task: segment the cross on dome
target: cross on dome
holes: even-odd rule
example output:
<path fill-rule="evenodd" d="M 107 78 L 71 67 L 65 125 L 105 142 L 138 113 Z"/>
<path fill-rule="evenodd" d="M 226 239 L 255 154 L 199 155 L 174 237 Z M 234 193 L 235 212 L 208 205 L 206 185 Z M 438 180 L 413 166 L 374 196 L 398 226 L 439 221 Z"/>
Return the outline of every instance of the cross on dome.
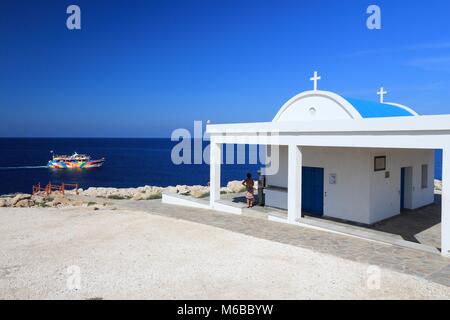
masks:
<path fill-rule="evenodd" d="M 315 70 L 314 75 L 310 80 L 314 82 L 314 91 L 317 91 L 318 89 L 318 81 L 322 79 L 320 78 L 322 77 L 318 76 L 318 72 L 316 71 Z"/>
<path fill-rule="evenodd" d="M 377 92 L 377 95 L 381 96 L 380 97 L 380 103 L 384 103 L 384 95 L 388 93 L 388 92 L 384 90 L 384 87 L 381 87 L 379 92 Z"/>

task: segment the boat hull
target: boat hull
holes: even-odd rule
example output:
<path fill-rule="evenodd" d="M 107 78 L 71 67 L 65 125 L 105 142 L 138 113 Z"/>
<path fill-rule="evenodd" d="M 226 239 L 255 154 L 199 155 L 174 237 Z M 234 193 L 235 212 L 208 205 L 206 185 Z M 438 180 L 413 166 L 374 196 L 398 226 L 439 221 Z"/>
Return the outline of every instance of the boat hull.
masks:
<path fill-rule="evenodd" d="M 78 161 L 70 161 L 54 160 L 50 160 L 47 165 L 48 168 L 55 169 L 80 169 L 97 168 L 101 167 L 105 161 L 106 160 L 102 159 L 100 160 Z"/>

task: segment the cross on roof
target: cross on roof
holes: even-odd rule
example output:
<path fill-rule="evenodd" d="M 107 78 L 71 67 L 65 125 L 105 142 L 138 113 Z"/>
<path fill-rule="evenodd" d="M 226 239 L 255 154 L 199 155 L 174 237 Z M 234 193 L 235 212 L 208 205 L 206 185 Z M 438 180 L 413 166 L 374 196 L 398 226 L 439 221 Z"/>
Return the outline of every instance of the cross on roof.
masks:
<path fill-rule="evenodd" d="M 388 92 L 384 90 L 384 87 L 381 87 L 379 92 L 377 92 L 377 95 L 381 96 L 380 97 L 380 103 L 384 103 L 384 95 L 388 93 Z"/>
<path fill-rule="evenodd" d="M 318 81 L 322 79 L 320 78 L 322 77 L 318 76 L 318 72 L 316 71 L 315 70 L 314 75 L 310 80 L 314 82 L 314 91 L 317 91 L 318 85 Z"/>

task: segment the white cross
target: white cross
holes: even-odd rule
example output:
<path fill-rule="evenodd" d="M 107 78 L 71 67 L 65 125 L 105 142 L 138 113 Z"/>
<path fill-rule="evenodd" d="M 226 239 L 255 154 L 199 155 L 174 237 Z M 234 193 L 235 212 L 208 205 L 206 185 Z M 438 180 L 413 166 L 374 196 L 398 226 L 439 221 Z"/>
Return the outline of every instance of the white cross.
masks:
<path fill-rule="evenodd" d="M 380 97 L 380 103 L 384 103 L 384 95 L 388 93 L 388 92 L 384 90 L 384 87 L 381 87 L 379 92 L 377 92 L 377 95 L 381 96 Z"/>
<path fill-rule="evenodd" d="M 316 72 L 315 70 L 314 75 L 310 80 L 314 82 L 314 91 L 317 91 L 318 85 L 318 81 L 322 79 L 320 78 L 322 77 L 318 76 L 317 70 Z"/>

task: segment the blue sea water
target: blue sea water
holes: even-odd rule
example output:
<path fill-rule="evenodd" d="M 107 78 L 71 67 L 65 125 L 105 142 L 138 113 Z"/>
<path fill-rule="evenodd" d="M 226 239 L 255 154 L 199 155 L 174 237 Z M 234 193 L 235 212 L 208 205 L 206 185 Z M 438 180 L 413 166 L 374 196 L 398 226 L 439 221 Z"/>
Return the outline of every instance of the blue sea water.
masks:
<path fill-rule="evenodd" d="M 0 194 L 20 192 L 31 192 L 32 185 L 40 182 L 44 184 L 51 182 L 55 184 L 66 183 L 77 183 L 83 188 L 94 186 L 113 187 L 136 187 L 146 185 L 165 186 L 183 184 L 191 185 L 196 184 L 206 185 L 209 180 L 209 166 L 205 164 L 199 165 L 174 165 L 171 160 L 171 150 L 177 142 L 173 142 L 168 139 L 45 139 L 20 139 L 0 138 Z M 88 154 L 95 158 L 106 157 L 106 164 L 101 168 L 81 170 L 67 170 L 47 169 L 45 166 L 49 159 L 51 149 L 60 154 L 70 154 L 75 151 Z M 225 185 L 227 181 L 244 179 L 247 172 L 251 173 L 256 177 L 260 165 L 239 165 L 224 165 L 222 169 L 222 184 Z M 441 179 L 442 173 L 442 150 L 436 150 L 435 178 Z"/>
<path fill-rule="evenodd" d="M 171 160 L 172 147 L 179 142 L 173 142 L 169 139 L 77 139 L 73 138 L 49 139 L 20 139 L 0 138 L 0 194 L 23 192 L 31 193 L 32 186 L 38 183 L 45 184 L 51 182 L 55 184 L 66 183 L 78 183 L 81 188 L 94 187 L 135 187 L 147 185 L 164 186 L 184 184 L 191 185 L 197 184 L 207 185 L 209 178 L 209 168 L 208 164 L 194 165 L 174 165 Z M 99 168 L 80 170 L 67 170 L 49 169 L 45 167 L 51 156 L 51 149 L 57 154 L 71 154 L 75 151 L 88 154 L 95 158 L 105 157 L 106 161 L 103 167 Z M 260 165 L 224 165 L 222 169 L 222 184 L 232 180 L 243 180 L 247 172 L 252 173 L 256 178 Z"/>
<path fill-rule="evenodd" d="M 442 179 L 442 167 L 443 155 L 442 150 L 436 150 L 435 153 L 435 179 L 443 180 Z"/>

